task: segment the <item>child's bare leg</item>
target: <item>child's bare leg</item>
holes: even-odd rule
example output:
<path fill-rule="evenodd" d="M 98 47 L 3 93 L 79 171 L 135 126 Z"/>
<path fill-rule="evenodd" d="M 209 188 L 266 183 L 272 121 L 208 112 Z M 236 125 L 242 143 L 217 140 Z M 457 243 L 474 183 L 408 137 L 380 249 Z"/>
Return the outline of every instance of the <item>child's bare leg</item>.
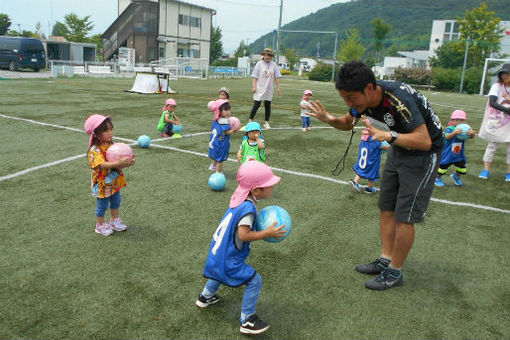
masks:
<path fill-rule="evenodd" d="M 367 186 L 370 188 L 373 187 L 374 183 L 373 181 L 368 180 L 367 182 Z"/>
<path fill-rule="evenodd" d="M 223 162 L 217 162 L 216 167 L 216 172 L 217 172 L 221 173 L 222 171 L 222 166 Z"/>
<path fill-rule="evenodd" d="M 358 183 L 361 178 L 360 176 L 356 174 L 355 179 L 354 177 L 354 182 Z"/>

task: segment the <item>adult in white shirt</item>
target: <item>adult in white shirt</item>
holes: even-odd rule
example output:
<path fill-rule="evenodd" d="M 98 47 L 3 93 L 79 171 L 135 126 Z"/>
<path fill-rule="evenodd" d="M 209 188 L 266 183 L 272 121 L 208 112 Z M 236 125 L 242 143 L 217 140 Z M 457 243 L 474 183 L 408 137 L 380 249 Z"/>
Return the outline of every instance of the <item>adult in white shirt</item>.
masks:
<path fill-rule="evenodd" d="M 250 114 L 249 121 L 252 122 L 262 101 L 264 101 L 265 113 L 265 119 L 264 126 L 266 129 L 270 129 L 269 122 L 271 111 L 271 102 L 273 97 L 274 87 L 274 83 L 276 83 L 278 95 L 280 95 L 280 80 L 281 74 L 277 64 L 271 60 L 274 55 L 273 49 L 265 48 L 262 52 L 263 58 L 255 66 L 252 73 L 252 87 L 254 103 Z"/>
<path fill-rule="evenodd" d="M 489 97 L 479 135 L 479 137 L 488 141 L 487 147 L 483 157 L 484 164 L 484 168 L 478 177 L 486 180 L 489 176 L 489 170 L 499 143 L 504 143 L 506 146 L 506 154 L 507 172 L 505 176 L 505 181 L 510 183 L 510 64 L 504 64 L 501 69 L 497 74 L 498 82 L 492 85 L 488 97 Z"/>

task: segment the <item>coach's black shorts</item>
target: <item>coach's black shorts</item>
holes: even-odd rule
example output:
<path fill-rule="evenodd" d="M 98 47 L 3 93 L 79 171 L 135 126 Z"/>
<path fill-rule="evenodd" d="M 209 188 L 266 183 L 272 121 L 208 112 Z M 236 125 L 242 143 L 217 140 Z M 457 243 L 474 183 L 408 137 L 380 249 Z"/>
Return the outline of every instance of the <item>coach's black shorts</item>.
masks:
<path fill-rule="evenodd" d="M 381 181 L 379 201 L 379 209 L 387 211 L 394 211 L 396 221 L 411 223 L 418 223 L 423 222 L 428 205 L 430 201 L 441 153 L 423 154 L 414 154 L 408 153 L 396 147 L 391 147 L 388 152 Z"/>

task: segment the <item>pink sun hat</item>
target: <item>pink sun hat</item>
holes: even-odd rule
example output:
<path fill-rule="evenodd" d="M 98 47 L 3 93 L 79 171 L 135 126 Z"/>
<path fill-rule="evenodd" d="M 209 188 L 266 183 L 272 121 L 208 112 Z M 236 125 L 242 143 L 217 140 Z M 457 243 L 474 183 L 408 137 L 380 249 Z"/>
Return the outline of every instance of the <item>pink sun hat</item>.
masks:
<path fill-rule="evenodd" d="M 87 118 L 85 123 L 84 125 L 84 129 L 86 133 L 90 135 L 89 143 L 89 147 L 91 147 L 93 143 L 94 133 L 95 129 L 96 129 L 107 119 L 112 117 L 110 116 L 105 116 L 97 114 L 93 114 Z"/>
<path fill-rule="evenodd" d="M 278 183 L 281 178 L 273 174 L 271 169 L 265 164 L 255 160 L 248 161 L 241 165 L 237 174 L 237 180 L 239 184 L 231 198 L 229 206 L 231 208 L 235 208 L 244 202 L 253 188 L 260 187 L 269 187 Z"/>
<path fill-rule="evenodd" d="M 214 112 L 214 116 L 213 120 L 215 120 L 216 121 L 219 117 L 219 108 L 224 104 L 228 102 L 229 102 L 229 100 L 219 99 L 218 100 L 212 101 L 208 103 L 208 108 L 209 110 Z"/>
<path fill-rule="evenodd" d="M 307 94 L 312 95 L 313 95 L 313 94 L 311 90 L 308 89 L 304 91 L 304 95 L 309 95 Z"/>
<path fill-rule="evenodd" d="M 460 119 L 465 120 L 467 119 L 467 115 L 465 111 L 461 110 L 456 110 L 452 112 L 450 120 L 456 119 Z"/>
<path fill-rule="evenodd" d="M 164 107 L 162 108 L 165 112 L 167 106 L 171 105 L 173 106 L 177 106 L 177 102 L 172 98 L 170 98 L 166 100 L 165 103 Z"/>

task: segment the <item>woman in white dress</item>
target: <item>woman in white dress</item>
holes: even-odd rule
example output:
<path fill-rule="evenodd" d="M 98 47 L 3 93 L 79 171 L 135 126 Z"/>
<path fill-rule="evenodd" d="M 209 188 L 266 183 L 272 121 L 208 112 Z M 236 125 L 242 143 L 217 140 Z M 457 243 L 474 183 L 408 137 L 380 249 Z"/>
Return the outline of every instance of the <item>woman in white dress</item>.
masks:
<path fill-rule="evenodd" d="M 264 101 L 265 113 L 265 119 L 264 126 L 266 129 L 270 129 L 269 122 L 271 111 L 271 102 L 273 97 L 274 87 L 274 83 L 276 83 L 278 95 L 280 95 L 280 79 L 281 75 L 277 64 L 271 60 L 274 55 L 273 49 L 265 48 L 262 52 L 263 58 L 255 66 L 252 73 L 252 87 L 254 103 L 250 114 L 249 121 L 252 122 L 262 101 Z"/>
<path fill-rule="evenodd" d="M 478 177 L 486 180 L 489 176 L 489 170 L 499 143 L 503 143 L 506 147 L 506 162 L 508 167 L 505 179 L 506 182 L 510 182 L 510 64 L 504 64 L 502 68 L 497 74 L 498 82 L 492 85 L 488 95 L 489 96 L 482 124 L 479 133 L 479 137 L 489 141 L 483 157 L 484 164 L 484 168 Z"/>

